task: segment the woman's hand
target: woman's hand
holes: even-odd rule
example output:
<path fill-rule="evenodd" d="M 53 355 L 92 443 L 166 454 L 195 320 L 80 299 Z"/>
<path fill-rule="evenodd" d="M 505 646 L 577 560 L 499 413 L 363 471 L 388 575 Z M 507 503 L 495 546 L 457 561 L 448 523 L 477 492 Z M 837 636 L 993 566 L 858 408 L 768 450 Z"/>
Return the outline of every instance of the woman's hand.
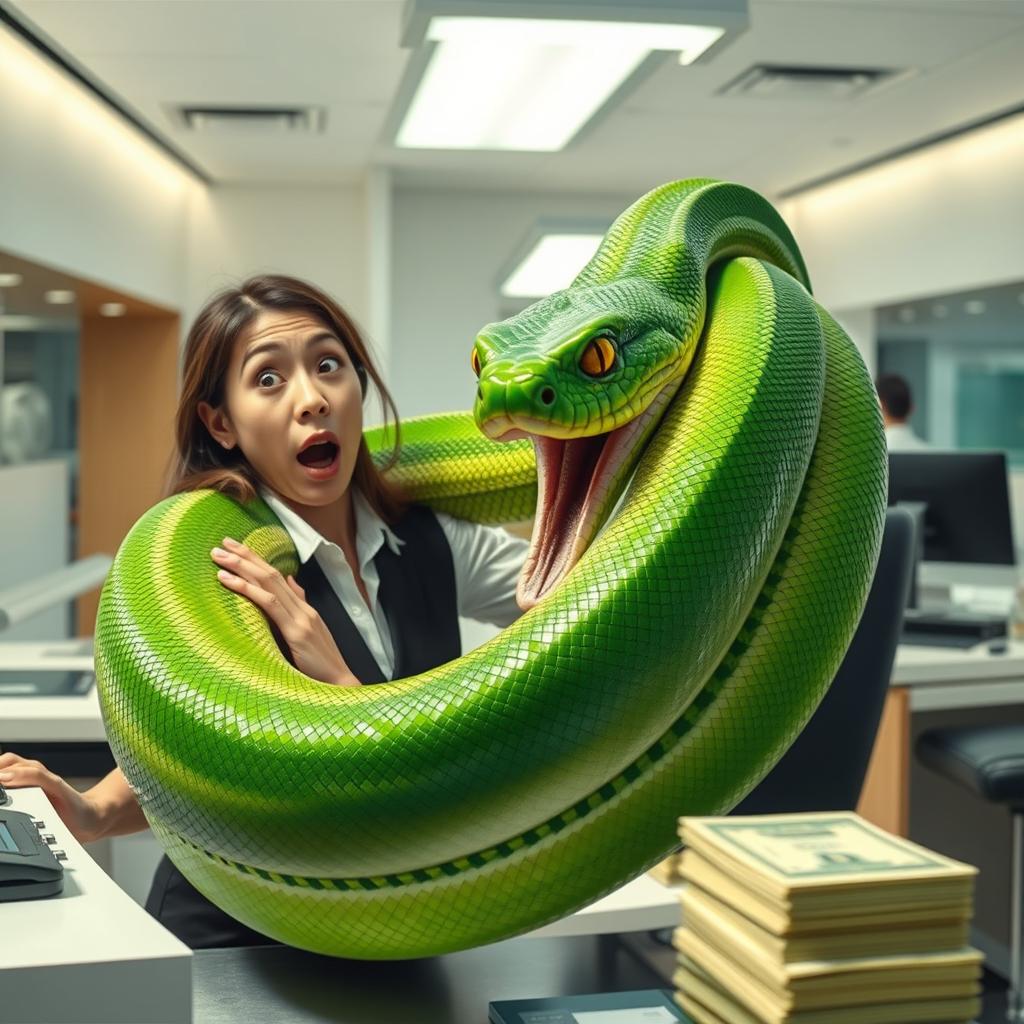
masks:
<path fill-rule="evenodd" d="M 26 759 L 13 752 L 0 753 L 0 784 L 7 788 L 39 787 L 43 790 L 61 820 L 79 843 L 87 843 L 101 837 L 103 830 L 102 814 L 98 805 L 85 794 L 79 793 L 62 778 L 51 772 L 39 761 Z"/>
<path fill-rule="evenodd" d="M 324 622 L 316 611 L 305 600 L 305 592 L 290 575 L 287 580 L 273 567 L 243 544 L 230 538 L 224 538 L 225 549 L 214 547 L 211 553 L 214 560 L 221 568 L 217 574 L 223 584 L 233 591 L 246 597 L 261 608 L 288 648 L 296 668 L 312 678 L 334 685 L 347 686 L 360 684 L 345 662 Z"/>

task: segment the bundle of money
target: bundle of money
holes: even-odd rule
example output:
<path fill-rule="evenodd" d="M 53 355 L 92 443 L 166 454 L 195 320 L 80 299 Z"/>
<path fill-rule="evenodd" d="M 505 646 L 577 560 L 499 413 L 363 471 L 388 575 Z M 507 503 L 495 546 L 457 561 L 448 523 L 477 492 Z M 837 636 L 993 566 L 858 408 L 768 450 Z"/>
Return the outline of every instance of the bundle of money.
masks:
<path fill-rule="evenodd" d="M 883 831 L 850 812 L 680 819 L 683 924 L 673 935 L 679 959 L 674 981 L 676 1001 L 697 1024 L 906 1024 L 971 1021 L 980 1009 L 981 954 L 967 945 L 977 870 Z"/>
<path fill-rule="evenodd" d="M 667 857 L 650 868 L 647 873 L 657 881 L 666 886 L 678 885 L 682 881 L 679 871 L 681 859 L 680 853 L 674 852 Z"/>

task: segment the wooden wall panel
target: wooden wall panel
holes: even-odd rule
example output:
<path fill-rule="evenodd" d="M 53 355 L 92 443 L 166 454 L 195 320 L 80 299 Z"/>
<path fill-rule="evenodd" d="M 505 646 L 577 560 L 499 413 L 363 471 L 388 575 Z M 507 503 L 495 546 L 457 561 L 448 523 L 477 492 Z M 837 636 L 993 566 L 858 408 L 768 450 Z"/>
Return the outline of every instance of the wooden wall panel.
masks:
<path fill-rule="evenodd" d="M 114 318 L 87 315 L 82 318 L 80 348 L 78 558 L 97 552 L 115 553 L 126 533 L 143 512 L 160 499 L 165 470 L 173 447 L 173 419 L 177 396 L 179 316 L 168 314 Z M 78 599 L 78 635 L 93 634 L 99 590 Z"/>
<path fill-rule="evenodd" d="M 857 810 L 860 815 L 889 832 L 905 837 L 909 835 L 910 714 L 909 692 L 905 687 L 892 687 L 888 693 Z"/>

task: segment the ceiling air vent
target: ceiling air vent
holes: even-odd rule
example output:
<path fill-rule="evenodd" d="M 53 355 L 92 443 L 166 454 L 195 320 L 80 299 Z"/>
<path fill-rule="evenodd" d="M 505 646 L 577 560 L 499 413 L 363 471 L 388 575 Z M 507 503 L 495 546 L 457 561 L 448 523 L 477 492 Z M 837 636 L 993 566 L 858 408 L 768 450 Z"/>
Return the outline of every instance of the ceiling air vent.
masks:
<path fill-rule="evenodd" d="M 893 78 L 898 73 L 890 69 L 755 65 L 720 90 L 719 95 L 739 96 L 777 100 L 839 100 L 853 97 L 882 82 Z"/>
<path fill-rule="evenodd" d="M 245 133 L 268 134 L 311 133 L 323 131 L 324 113 L 323 108 L 307 107 L 272 108 L 268 107 L 206 107 L 186 106 L 177 108 L 179 121 L 186 130 L 207 133 Z"/>

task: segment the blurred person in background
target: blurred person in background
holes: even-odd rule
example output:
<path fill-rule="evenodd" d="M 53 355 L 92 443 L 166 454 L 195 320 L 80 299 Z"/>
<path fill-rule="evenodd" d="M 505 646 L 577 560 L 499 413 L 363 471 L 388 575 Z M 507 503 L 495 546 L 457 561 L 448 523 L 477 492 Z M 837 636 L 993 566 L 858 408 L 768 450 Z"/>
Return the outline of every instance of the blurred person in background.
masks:
<path fill-rule="evenodd" d="M 926 450 L 930 447 L 926 442 L 916 435 L 908 421 L 914 409 L 910 388 L 905 378 L 896 374 L 883 374 L 876 379 L 876 388 L 880 401 L 885 429 L 886 440 L 889 451 L 915 451 Z"/>

